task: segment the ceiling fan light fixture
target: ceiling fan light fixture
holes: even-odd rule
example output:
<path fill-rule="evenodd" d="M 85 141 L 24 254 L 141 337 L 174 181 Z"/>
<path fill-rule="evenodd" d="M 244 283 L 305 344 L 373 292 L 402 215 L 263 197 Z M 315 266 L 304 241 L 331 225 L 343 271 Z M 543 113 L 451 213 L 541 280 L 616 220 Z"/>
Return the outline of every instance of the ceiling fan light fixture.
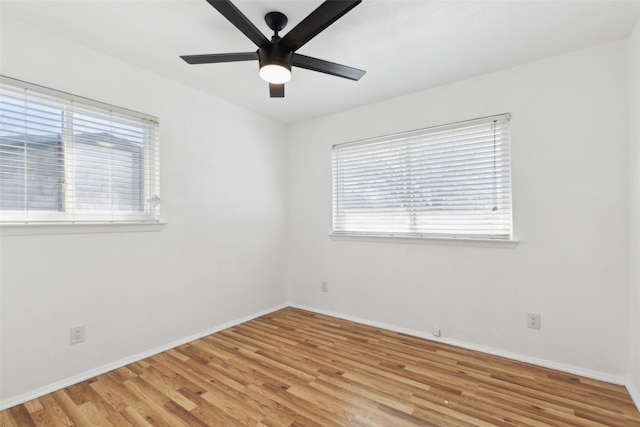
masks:
<path fill-rule="evenodd" d="M 203 64 L 258 60 L 260 77 L 269 83 L 270 98 L 284 98 L 284 86 L 292 77 L 291 70 L 293 66 L 357 81 L 364 75 L 365 71 L 316 58 L 298 54 L 296 51 L 360 3 L 363 0 L 326 0 L 308 15 L 283 37 L 278 34 L 287 26 L 288 18 L 283 13 L 275 11 L 265 14 L 265 23 L 274 33 L 270 40 L 229 0 L 205 0 L 258 47 L 258 51 L 220 54 L 190 55 L 180 56 L 188 64 Z"/>
<path fill-rule="evenodd" d="M 287 82 L 291 79 L 291 68 L 292 52 L 277 43 L 260 47 L 258 51 L 259 63 L 259 74 L 262 79 L 272 84 L 283 84 Z"/>
<path fill-rule="evenodd" d="M 292 75 L 291 70 L 284 65 L 272 63 L 263 65 L 260 68 L 259 74 L 262 79 L 270 83 L 275 84 L 282 84 L 286 83 L 290 80 Z"/>

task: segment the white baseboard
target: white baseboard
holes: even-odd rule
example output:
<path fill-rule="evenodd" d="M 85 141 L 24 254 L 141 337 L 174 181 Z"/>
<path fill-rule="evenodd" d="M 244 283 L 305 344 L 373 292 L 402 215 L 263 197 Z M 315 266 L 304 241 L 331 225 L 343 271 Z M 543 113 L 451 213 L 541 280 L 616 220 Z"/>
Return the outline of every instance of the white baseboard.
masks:
<path fill-rule="evenodd" d="M 113 370 L 141 360 L 176 347 L 248 321 L 284 308 L 290 304 L 284 303 L 247 316 L 242 317 L 169 343 L 116 361 L 56 382 L 26 393 L 4 400 L 0 402 L 0 411 L 23 403 L 97 376 Z"/>
<path fill-rule="evenodd" d="M 317 313 L 350 321 L 405 334 L 425 339 L 444 343 L 467 349 L 481 352 L 539 366 L 564 372 L 585 377 L 628 387 L 629 382 L 627 378 L 590 370 L 524 355 L 453 339 L 448 338 L 436 337 L 426 332 L 404 328 L 393 325 L 352 316 L 290 302 L 289 306 Z M 634 398 L 635 403 L 638 408 L 638 400 Z"/>

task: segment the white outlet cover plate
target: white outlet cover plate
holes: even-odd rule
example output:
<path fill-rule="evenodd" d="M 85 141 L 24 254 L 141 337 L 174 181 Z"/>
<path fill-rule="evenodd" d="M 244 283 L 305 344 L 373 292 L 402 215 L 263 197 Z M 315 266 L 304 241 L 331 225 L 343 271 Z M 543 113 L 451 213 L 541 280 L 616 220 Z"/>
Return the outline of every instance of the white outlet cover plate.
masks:
<path fill-rule="evenodd" d="M 71 327 L 70 332 L 70 342 L 72 345 L 75 344 L 80 343 L 85 341 L 85 325 L 77 325 L 79 326 L 75 326 Z"/>

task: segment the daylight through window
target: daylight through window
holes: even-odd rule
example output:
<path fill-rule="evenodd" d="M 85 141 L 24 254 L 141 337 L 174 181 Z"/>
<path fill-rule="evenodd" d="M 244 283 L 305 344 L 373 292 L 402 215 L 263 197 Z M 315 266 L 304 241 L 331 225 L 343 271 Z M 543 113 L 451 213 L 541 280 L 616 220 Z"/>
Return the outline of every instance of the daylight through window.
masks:
<path fill-rule="evenodd" d="M 156 118 L 45 88 L 2 77 L 0 89 L 0 219 L 3 223 L 70 222 L 157 222 L 159 218 L 158 157 L 158 123 Z"/>
<path fill-rule="evenodd" d="M 512 239 L 512 232 L 509 114 L 495 116 L 333 146 L 333 234 L 340 235 Z"/>

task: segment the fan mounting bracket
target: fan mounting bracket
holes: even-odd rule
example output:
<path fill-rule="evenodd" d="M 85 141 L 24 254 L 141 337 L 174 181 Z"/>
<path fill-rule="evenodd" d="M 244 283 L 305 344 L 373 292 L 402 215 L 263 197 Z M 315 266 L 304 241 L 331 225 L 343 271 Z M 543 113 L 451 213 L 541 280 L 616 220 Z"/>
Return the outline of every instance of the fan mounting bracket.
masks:
<path fill-rule="evenodd" d="M 269 28 L 274 31 L 276 35 L 285 28 L 288 21 L 288 18 L 281 12 L 274 11 L 266 14 L 265 17 L 265 21 Z"/>

